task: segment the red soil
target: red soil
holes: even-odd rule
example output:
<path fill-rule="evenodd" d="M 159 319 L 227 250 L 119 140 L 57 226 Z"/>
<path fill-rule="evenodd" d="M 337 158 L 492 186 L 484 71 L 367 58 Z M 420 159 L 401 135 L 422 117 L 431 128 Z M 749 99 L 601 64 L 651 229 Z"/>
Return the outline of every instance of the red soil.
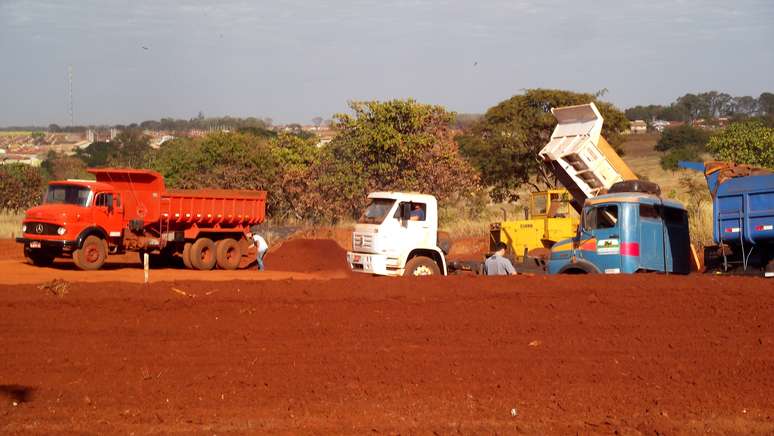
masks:
<path fill-rule="evenodd" d="M 366 433 L 561 434 L 679 434 L 692 433 L 773 434 L 774 425 L 774 282 L 763 279 L 690 276 L 641 275 L 610 277 L 462 277 L 405 279 L 363 277 L 320 281 L 202 282 L 75 284 L 61 298 L 33 285 L 0 286 L 0 433 L 55 433 L 362 434 Z"/>
<path fill-rule="evenodd" d="M 325 239 L 292 239 L 282 243 L 268 252 L 265 258 L 265 265 L 267 270 L 312 273 L 327 271 L 336 271 L 349 274 L 350 269 L 346 259 L 346 251 L 335 240 Z"/>

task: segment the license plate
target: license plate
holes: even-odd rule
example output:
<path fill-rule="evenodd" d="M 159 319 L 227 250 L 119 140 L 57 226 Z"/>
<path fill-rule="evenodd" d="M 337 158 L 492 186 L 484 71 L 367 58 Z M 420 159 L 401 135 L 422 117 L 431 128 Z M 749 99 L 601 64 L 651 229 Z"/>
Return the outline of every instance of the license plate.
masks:
<path fill-rule="evenodd" d="M 31 249 L 32 248 L 39 248 L 41 247 L 41 243 L 38 241 L 31 241 L 29 245 Z"/>

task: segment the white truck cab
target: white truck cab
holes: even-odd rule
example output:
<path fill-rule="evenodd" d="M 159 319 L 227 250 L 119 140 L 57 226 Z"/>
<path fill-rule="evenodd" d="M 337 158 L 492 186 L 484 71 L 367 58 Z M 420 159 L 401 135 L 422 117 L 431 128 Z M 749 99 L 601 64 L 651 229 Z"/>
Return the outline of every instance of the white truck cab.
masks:
<path fill-rule="evenodd" d="M 354 272 L 391 276 L 416 275 L 446 275 L 448 271 L 444 252 L 438 245 L 438 211 L 437 202 L 434 196 L 416 193 L 392 192 L 375 192 L 368 195 L 368 204 L 355 226 L 352 238 L 352 250 L 347 253 L 348 262 Z"/>

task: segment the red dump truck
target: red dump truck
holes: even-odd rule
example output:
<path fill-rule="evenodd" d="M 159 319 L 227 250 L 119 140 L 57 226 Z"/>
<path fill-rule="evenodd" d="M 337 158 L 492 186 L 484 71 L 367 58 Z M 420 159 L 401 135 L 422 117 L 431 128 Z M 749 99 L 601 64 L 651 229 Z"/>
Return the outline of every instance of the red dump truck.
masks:
<path fill-rule="evenodd" d="M 15 239 L 24 246 L 24 254 L 31 263 L 42 266 L 49 265 L 58 257 L 71 258 L 81 270 L 95 270 L 101 268 L 109 254 L 121 254 L 132 251 L 148 253 L 158 260 L 166 260 L 179 256 L 187 268 L 209 270 L 217 266 L 224 269 L 236 269 L 251 244 L 246 236 L 250 226 L 264 222 L 265 216 L 266 192 L 238 190 L 166 190 L 162 175 L 154 171 L 143 170 L 103 168 L 87 170 L 96 176 L 96 180 L 71 180 L 50 182 L 42 205 L 28 210 L 22 226 L 23 236 Z"/>

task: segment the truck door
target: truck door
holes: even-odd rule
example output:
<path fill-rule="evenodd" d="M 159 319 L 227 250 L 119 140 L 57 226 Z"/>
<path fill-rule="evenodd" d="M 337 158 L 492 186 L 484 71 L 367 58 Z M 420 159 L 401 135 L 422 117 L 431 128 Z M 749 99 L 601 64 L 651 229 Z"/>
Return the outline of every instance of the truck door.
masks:
<path fill-rule="evenodd" d="M 662 225 L 660 206 L 649 204 L 639 204 L 639 224 L 640 264 L 642 268 L 653 271 L 664 271 L 664 237 L 666 232 Z"/>
<path fill-rule="evenodd" d="M 621 232 L 619 218 L 619 204 L 602 204 L 588 207 L 584 210 L 583 227 L 581 234 L 581 240 L 579 244 L 578 257 L 586 260 L 593 264 L 603 273 L 615 274 L 621 272 L 621 265 L 620 246 Z"/>
<path fill-rule="evenodd" d="M 109 192 L 101 192 L 95 198 L 94 203 L 95 223 L 105 229 L 111 239 L 121 237 L 123 226 L 123 207 L 120 194 Z"/>
<path fill-rule="evenodd" d="M 430 238 L 431 231 L 429 222 L 427 220 L 427 206 L 425 203 L 415 202 L 408 203 L 411 211 L 408 219 L 400 220 L 401 210 L 407 202 L 401 202 L 396 210 L 394 218 L 400 221 L 403 234 L 407 241 L 411 241 L 412 248 L 421 247 L 427 247 L 432 245 Z"/>

